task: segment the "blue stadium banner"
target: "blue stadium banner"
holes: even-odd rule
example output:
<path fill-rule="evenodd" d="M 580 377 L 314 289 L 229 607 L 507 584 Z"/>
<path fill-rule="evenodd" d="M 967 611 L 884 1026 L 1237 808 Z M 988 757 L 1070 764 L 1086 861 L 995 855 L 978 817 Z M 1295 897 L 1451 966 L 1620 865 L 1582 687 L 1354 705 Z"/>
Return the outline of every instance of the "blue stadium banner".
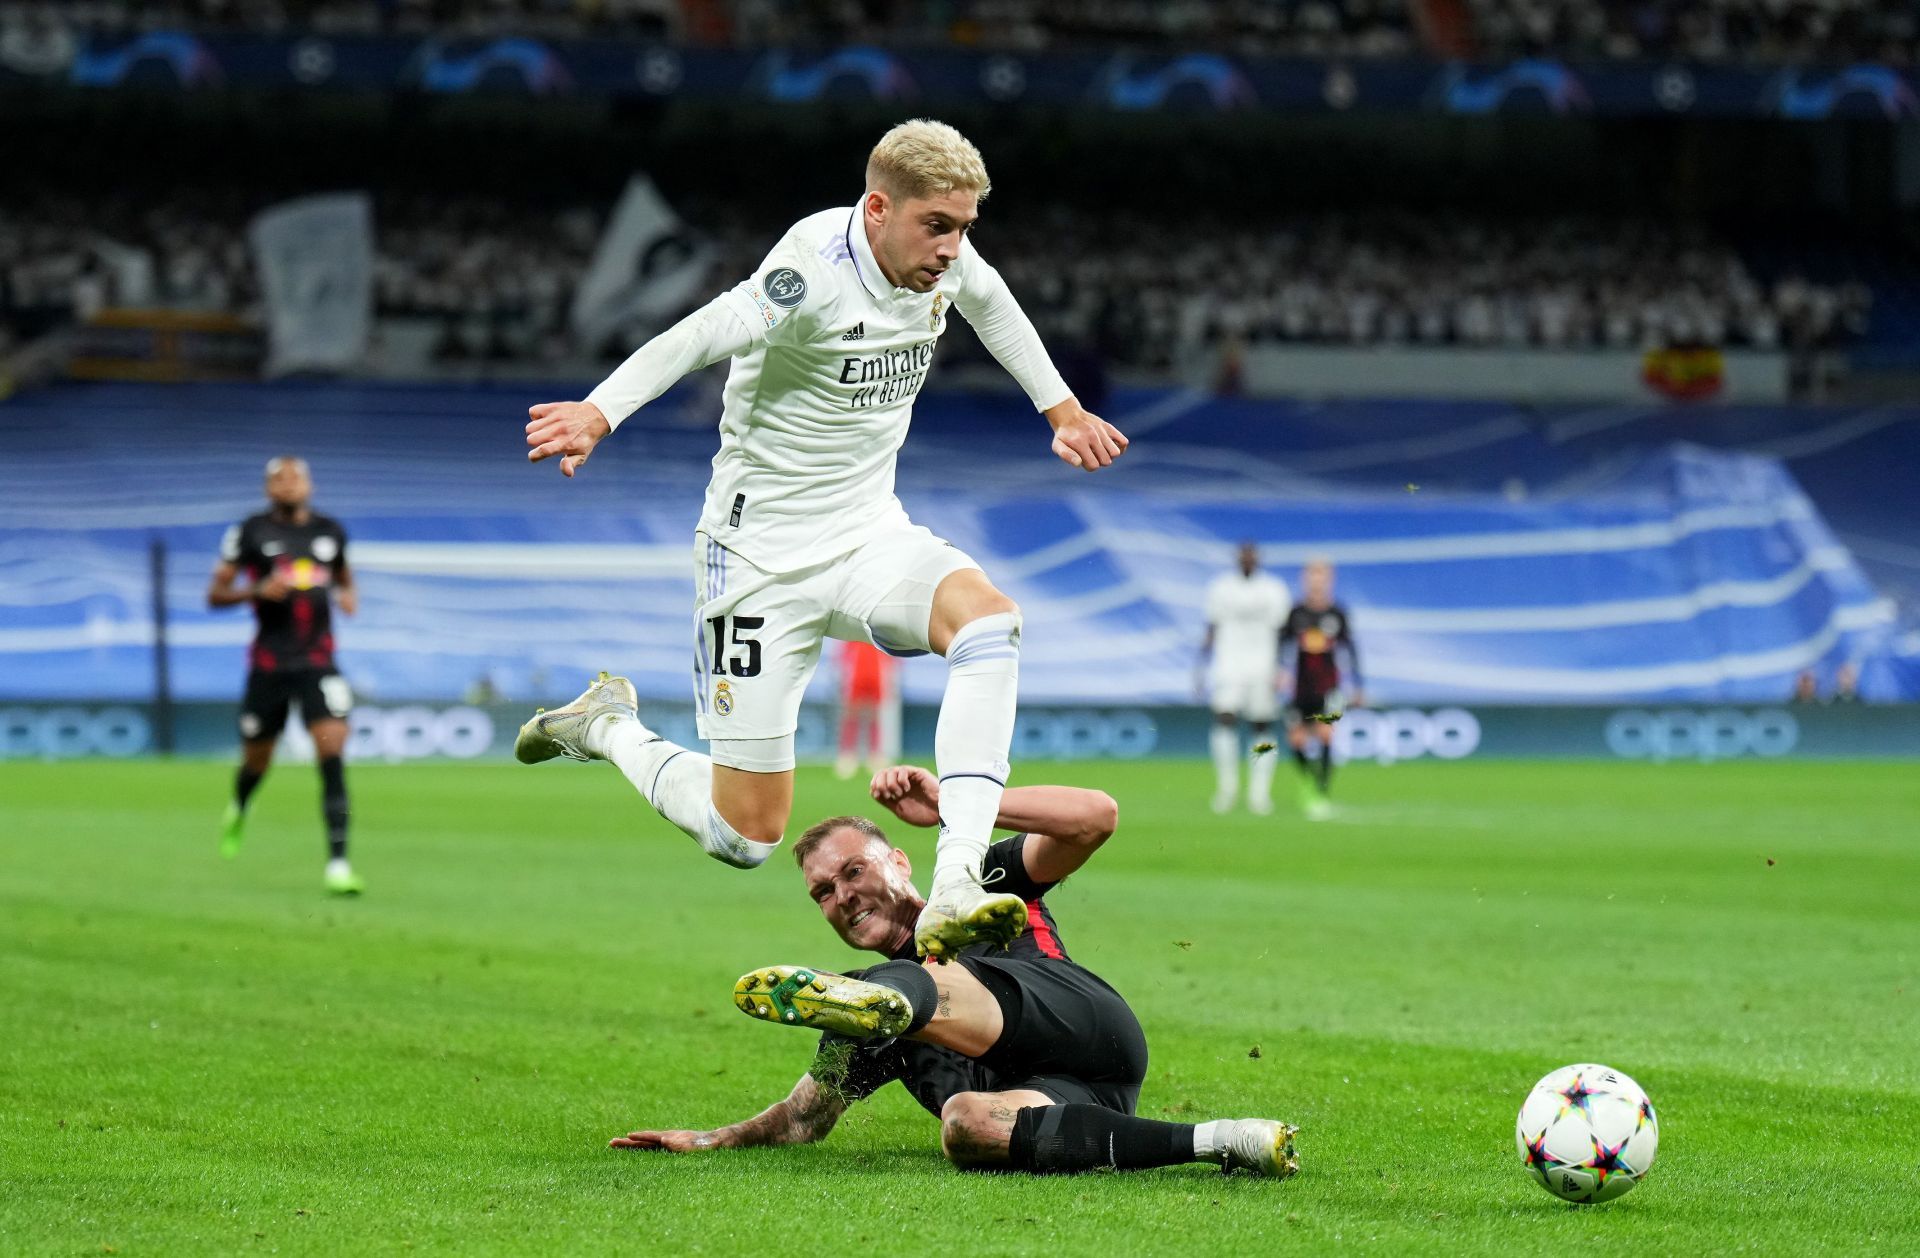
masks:
<path fill-rule="evenodd" d="M 502 93 L 526 97 L 602 96 L 801 104 L 815 102 L 1037 104 L 1128 111 L 1424 111 L 1468 116 L 1504 113 L 1622 116 L 1683 115 L 1796 119 L 1920 117 L 1920 79 L 1914 70 L 1873 63 L 1794 67 L 1642 62 L 1570 62 L 1544 57 L 1501 63 L 1242 57 L 1208 53 L 1011 53 L 879 48 L 737 51 L 618 41 L 545 41 L 521 37 L 473 39 L 237 35 L 155 30 L 131 36 L 78 35 L 54 53 L 0 54 L 0 84 L 36 83 L 94 89 L 327 89 L 435 94 Z"/>
<path fill-rule="evenodd" d="M 1415 761 L 1562 759 L 1692 762 L 1791 758 L 1846 759 L 1920 758 L 1920 705 L 1823 704 L 1766 706 L 1400 707 L 1352 710 L 1331 727 L 1340 759 L 1386 765 Z M 1205 756 L 1211 716 L 1205 709 L 1190 706 L 1050 707 L 1029 705 L 1020 712 L 1013 748 L 1015 762 Z M 376 762 L 505 758 L 530 705 L 380 702 L 357 705 L 351 717 L 350 758 Z M 134 758 L 154 753 L 159 745 L 153 707 L 142 703 L 0 703 L 0 759 Z M 174 745 L 183 755 L 227 756 L 237 747 L 232 704 L 188 702 L 174 707 Z M 822 764 L 833 756 L 834 711 L 824 706 L 806 705 L 795 737 L 801 760 Z M 909 704 L 902 729 L 905 756 L 931 756 L 937 707 Z M 657 726 L 666 738 L 698 746 L 690 713 Z M 297 723 L 288 728 L 284 753 L 296 760 L 312 754 Z"/>

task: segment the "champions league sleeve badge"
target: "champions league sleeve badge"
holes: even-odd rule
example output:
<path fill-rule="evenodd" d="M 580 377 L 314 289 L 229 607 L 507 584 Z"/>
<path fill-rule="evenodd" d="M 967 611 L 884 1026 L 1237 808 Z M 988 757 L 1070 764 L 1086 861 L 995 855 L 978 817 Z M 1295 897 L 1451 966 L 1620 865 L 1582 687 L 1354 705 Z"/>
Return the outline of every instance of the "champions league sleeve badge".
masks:
<path fill-rule="evenodd" d="M 761 286 L 770 300 L 780 307 L 792 310 L 804 300 L 807 290 L 805 279 L 795 269 L 782 267 L 772 270 L 762 277 Z"/>

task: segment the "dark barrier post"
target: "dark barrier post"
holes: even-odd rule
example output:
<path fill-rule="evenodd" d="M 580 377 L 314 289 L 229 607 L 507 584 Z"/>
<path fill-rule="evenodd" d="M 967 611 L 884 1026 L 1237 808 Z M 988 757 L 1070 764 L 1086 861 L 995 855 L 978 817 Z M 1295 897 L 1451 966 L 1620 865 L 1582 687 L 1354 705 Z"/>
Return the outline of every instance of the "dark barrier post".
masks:
<path fill-rule="evenodd" d="M 172 754 L 174 741 L 169 656 L 166 593 L 166 570 L 167 548 L 164 539 L 156 535 L 150 541 L 150 577 L 152 596 L 154 671 L 153 719 L 157 750 L 164 755 Z"/>

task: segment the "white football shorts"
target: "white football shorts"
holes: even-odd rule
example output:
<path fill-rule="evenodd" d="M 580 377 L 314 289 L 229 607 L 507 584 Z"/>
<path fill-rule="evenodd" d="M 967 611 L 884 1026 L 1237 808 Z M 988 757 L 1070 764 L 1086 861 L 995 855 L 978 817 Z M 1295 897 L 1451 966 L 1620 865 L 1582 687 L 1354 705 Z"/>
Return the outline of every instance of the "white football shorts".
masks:
<path fill-rule="evenodd" d="M 1210 708 L 1214 713 L 1231 715 L 1251 723 L 1270 723 L 1276 719 L 1279 709 L 1275 670 L 1271 666 L 1258 670 L 1218 671 L 1211 680 Z"/>
<path fill-rule="evenodd" d="M 801 701 L 816 667 L 824 638 L 870 642 L 896 656 L 929 653 L 928 631 L 934 595 L 940 582 L 956 571 L 980 567 L 970 557 L 921 526 L 908 524 L 876 535 L 854 550 L 827 562 L 785 574 L 769 574 L 701 532 L 695 535 L 696 601 L 694 668 L 697 725 L 701 737 L 710 740 L 772 739 L 790 736 L 796 729 Z"/>

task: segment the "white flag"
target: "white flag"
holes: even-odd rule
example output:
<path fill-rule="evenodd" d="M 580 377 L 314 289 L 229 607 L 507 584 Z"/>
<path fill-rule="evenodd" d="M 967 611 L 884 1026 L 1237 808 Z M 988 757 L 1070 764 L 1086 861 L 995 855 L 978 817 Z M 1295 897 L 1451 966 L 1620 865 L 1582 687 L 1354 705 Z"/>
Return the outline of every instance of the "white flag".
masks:
<path fill-rule="evenodd" d="M 371 199 L 363 192 L 305 197 L 277 205 L 255 216 L 249 233 L 266 305 L 270 346 L 267 370 L 269 376 L 301 371 L 344 371 L 359 366 L 366 356 L 372 322 L 374 253 Z"/>
<path fill-rule="evenodd" d="M 575 293 L 570 314 L 574 332 L 582 347 L 596 350 L 612 335 L 627 329 L 639 335 L 651 334 L 697 299 L 712 256 L 711 247 L 692 236 L 646 175 L 631 178 L 598 244 L 588 270 Z"/>

